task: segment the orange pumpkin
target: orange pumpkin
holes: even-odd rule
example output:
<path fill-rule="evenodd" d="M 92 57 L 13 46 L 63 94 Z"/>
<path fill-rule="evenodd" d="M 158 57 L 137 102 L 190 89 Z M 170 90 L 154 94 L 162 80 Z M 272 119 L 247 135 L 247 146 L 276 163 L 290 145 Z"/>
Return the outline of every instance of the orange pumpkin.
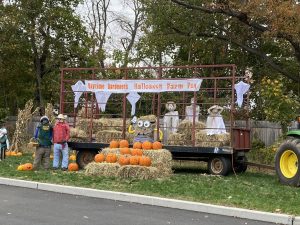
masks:
<path fill-rule="evenodd" d="M 162 149 L 162 145 L 161 142 L 156 141 L 156 143 L 155 141 L 152 145 L 152 148 L 156 150 L 161 149 Z"/>
<path fill-rule="evenodd" d="M 120 165 L 129 165 L 130 163 L 130 157 L 122 155 L 122 156 L 119 157 L 118 162 Z"/>
<path fill-rule="evenodd" d="M 105 161 L 109 163 L 113 163 L 117 162 L 117 157 L 115 153 L 108 153 L 106 156 Z"/>
<path fill-rule="evenodd" d="M 142 149 L 142 143 L 140 142 L 136 142 L 133 144 L 133 148 L 136 149 Z"/>
<path fill-rule="evenodd" d="M 147 156 L 144 156 L 140 157 L 139 161 L 139 165 L 148 167 L 151 166 L 151 158 Z"/>
<path fill-rule="evenodd" d="M 100 154 L 96 154 L 94 158 L 94 161 L 100 163 L 104 161 L 105 159 L 105 157 L 103 153 L 98 153 Z"/>
<path fill-rule="evenodd" d="M 140 156 L 131 156 L 130 159 L 130 165 L 139 165 L 139 162 Z"/>
<path fill-rule="evenodd" d="M 148 141 L 142 143 L 142 148 L 148 150 L 152 149 L 152 143 Z"/>
<path fill-rule="evenodd" d="M 126 140 L 121 140 L 119 143 L 119 147 L 122 148 L 123 148 L 127 147 L 128 149 L 129 145 L 129 142 Z"/>
<path fill-rule="evenodd" d="M 119 142 L 115 140 L 113 140 L 110 142 L 110 146 L 108 147 L 113 148 L 118 148 L 119 146 Z"/>
<path fill-rule="evenodd" d="M 122 155 L 127 154 L 131 154 L 131 152 L 130 148 L 126 147 L 124 148 L 120 148 L 120 154 L 124 154 Z"/>
<path fill-rule="evenodd" d="M 68 166 L 68 170 L 71 171 L 78 171 L 79 169 L 79 167 L 77 163 L 73 162 L 74 163 L 70 163 Z"/>
<path fill-rule="evenodd" d="M 140 149 L 132 149 L 131 151 L 131 155 L 136 156 L 134 155 L 141 156 L 143 155 L 143 151 Z"/>
<path fill-rule="evenodd" d="M 25 163 L 23 166 L 23 170 L 32 170 L 33 168 L 33 167 L 32 163 Z"/>

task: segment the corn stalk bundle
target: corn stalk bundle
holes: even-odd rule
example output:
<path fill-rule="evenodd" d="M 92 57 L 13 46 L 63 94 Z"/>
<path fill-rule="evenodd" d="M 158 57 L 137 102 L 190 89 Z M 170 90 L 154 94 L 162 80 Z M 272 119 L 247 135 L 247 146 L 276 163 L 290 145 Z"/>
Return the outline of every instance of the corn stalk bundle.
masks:
<path fill-rule="evenodd" d="M 55 121 L 55 115 L 53 114 L 53 110 L 54 108 L 52 104 L 51 103 L 47 103 L 45 110 L 45 115 L 48 117 L 51 124 L 54 125 Z"/>
<path fill-rule="evenodd" d="M 31 137 L 32 136 L 27 133 L 28 125 L 34 114 L 38 112 L 39 108 L 36 108 L 32 113 L 33 104 L 33 100 L 30 100 L 26 102 L 25 107 L 23 110 L 18 109 L 18 114 L 16 124 L 16 128 L 13 135 L 12 142 L 10 149 L 12 151 L 18 151 L 28 143 Z"/>

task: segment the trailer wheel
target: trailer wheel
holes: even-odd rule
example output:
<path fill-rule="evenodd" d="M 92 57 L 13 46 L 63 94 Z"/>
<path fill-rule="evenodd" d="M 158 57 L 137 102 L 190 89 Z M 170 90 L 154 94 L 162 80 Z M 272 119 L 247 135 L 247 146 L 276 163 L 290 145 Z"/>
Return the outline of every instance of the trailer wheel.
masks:
<path fill-rule="evenodd" d="M 220 175 L 225 176 L 230 172 L 231 168 L 231 160 L 228 158 L 220 156 L 216 157 L 213 157 L 209 159 L 208 164 L 208 169 L 210 173 L 211 174 L 216 175 Z"/>
<path fill-rule="evenodd" d="M 93 161 L 96 154 L 96 152 L 95 151 L 87 150 L 81 150 L 83 151 L 78 151 L 76 158 L 76 161 L 79 166 L 79 168 L 84 169 L 87 164 Z"/>
<path fill-rule="evenodd" d="M 300 171 L 298 167 L 300 159 L 300 140 L 296 139 L 289 139 L 279 147 L 275 157 L 275 167 L 276 173 L 281 183 L 287 185 L 296 186 L 300 186 Z"/>

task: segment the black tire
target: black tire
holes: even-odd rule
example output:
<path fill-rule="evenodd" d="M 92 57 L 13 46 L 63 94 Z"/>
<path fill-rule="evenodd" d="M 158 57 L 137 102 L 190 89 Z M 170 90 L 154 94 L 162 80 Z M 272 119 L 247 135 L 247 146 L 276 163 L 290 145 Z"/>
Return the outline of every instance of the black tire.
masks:
<path fill-rule="evenodd" d="M 208 167 L 209 173 L 215 175 L 219 175 L 226 176 L 231 170 L 231 161 L 229 158 L 220 156 L 215 156 L 217 157 L 211 157 L 208 162 Z"/>
<path fill-rule="evenodd" d="M 76 161 L 79 166 L 79 168 L 84 169 L 86 165 L 93 161 L 95 156 L 97 153 L 96 151 L 88 150 L 80 150 L 82 151 L 78 151 L 76 158 Z"/>
<path fill-rule="evenodd" d="M 247 164 L 247 160 L 246 156 L 244 156 L 242 161 L 244 162 L 238 162 L 234 164 L 234 171 L 237 173 L 242 173 L 246 172 L 248 166 Z"/>
<path fill-rule="evenodd" d="M 295 139 L 290 139 L 283 143 L 279 148 L 275 156 L 275 170 L 280 182 L 285 185 L 296 186 L 300 186 L 300 171 L 299 167 L 300 155 L 300 140 L 293 138 Z"/>

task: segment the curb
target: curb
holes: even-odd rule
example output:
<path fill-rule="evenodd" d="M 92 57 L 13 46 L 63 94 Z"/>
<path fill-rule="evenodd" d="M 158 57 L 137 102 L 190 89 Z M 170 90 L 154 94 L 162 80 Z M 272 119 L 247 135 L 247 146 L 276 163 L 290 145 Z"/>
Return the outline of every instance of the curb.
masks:
<path fill-rule="evenodd" d="M 107 191 L 99 190 L 88 188 L 83 188 L 44 183 L 6 178 L 0 178 L 0 184 L 5 185 L 29 188 L 41 190 L 46 191 L 76 195 L 96 198 L 100 198 L 118 201 L 122 201 L 134 203 L 178 209 L 221 215 L 260 221 L 267 222 L 282 224 L 287 225 L 300 225 L 300 217 L 295 217 L 291 215 L 271 213 L 259 211 L 214 205 L 194 202 L 147 196 L 142 195 L 119 192 Z"/>

